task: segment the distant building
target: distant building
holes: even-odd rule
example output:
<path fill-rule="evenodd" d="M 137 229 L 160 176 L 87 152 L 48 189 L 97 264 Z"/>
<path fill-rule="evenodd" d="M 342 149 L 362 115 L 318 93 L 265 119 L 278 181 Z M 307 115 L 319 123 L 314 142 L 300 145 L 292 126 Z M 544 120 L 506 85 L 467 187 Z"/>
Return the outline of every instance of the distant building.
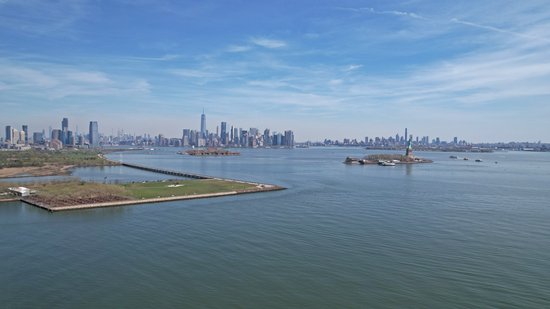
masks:
<path fill-rule="evenodd" d="M 26 144 L 28 144 L 29 133 L 28 132 L 28 125 L 22 125 L 22 131 L 23 131 L 25 135 L 24 142 Z"/>
<path fill-rule="evenodd" d="M 294 147 L 294 136 L 293 131 L 289 130 L 287 131 L 285 131 L 284 140 L 284 146 L 289 147 Z"/>
<path fill-rule="evenodd" d="M 221 132 L 220 134 L 221 138 L 221 142 L 223 145 L 227 145 L 227 123 L 225 122 L 221 122 Z"/>
<path fill-rule="evenodd" d="M 62 149 L 63 147 L 63 145 L 61 141 L 57 139 L 54 139 L 50 141 L 50 148 L 52 148 L 56 150 Z"/>
<path fill-rule="evenodd" d="M 27 140 L 27 135 L 26 137 L 25 131 L 20 131 L 19 133 L 18 144 L 22 144 L 25 143 L 26 145 L 25 140 Z"/>
<path fill-rule="evenodd" d="M 68 134 L 69 122 L 68 118 L 63 118 L 62 121 L 61 132 L 61 136 L 60 140 L 61 140 L 63 144 L 68 144 Z"/>
<path fill-rule="evenodd" d="M 271 143 L 270 130 L 266 128 L 264 131 L 263 137 L 264 141 L 264 146 L 271 146 L 272 142 Z"/>
<path fill-rule="evenodd" d="M 19 144 L 20 142 L 20 134 L 18 129 L 12 128 L 11 131 L 12 131 L 11 136 L 11 144 Z"/>
<path fill-rule="evenodd" d="M 53 140 L 57 140 L 61 141 L 61 139 L 62 135 L 61 130 L 57 129 L 53 129 L 51 135 L 51 137 L 50 137 L 53 142 Z"/>
<path fill-rule="evenodd" d="M 12 143 L 13 141 L 12 131 L 12 127 L 8 125 L 8 126 L 5 127 L 5 142 L 8 143 Z"/>
<path fill-rule="evenodd" d="M 13 193 L 19 196 L 25 197 L 30 195 L 31 194 L 31 190 L 29 188 L 23 187 L 9 187 L 8 190 Z"/>
<path fill-rule="evenodd" d="M 201 115 L 201 123 L 200 130 L 201 138 L 205 139 L 207 135 L 206 128 L 206 115 L 204 114 L 204 110 L 203 108 L 203 113 Z"/>
<path fill-rule="evenodd" d="M 89 126 L 89 143 L 91 147 L 99 147 L 99 141 L 98 122 L 96 121 L 90 121 Z"/>
<path fill-rule="evenodd" d="M 43 144 L 44 142 L 44 134 L 40 132 L 34 132 L 33 135 L 33 143 L 36 144 Z"/>

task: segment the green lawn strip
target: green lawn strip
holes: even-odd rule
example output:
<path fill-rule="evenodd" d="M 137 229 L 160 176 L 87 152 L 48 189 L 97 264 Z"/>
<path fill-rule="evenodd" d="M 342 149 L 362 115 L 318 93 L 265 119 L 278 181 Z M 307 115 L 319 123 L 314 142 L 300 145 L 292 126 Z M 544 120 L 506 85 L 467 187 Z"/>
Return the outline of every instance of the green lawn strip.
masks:
<path fill-rule="evenodd" d="M 209 179 L 205 180 L 176 180 L 156 182 L 134 183 L 121 185 L 126 189 L 127 195 L 139 199 L 143 199 L 163 197 L 182 196 L 202 194 L 238 191 L 248 190 L 257 188 L 256 186 L 251 184 L 222 180 Z"/>
<path fill-rule="evenodd" d="M 37 191 L 39 196 L 42 196 L 51 198 L 55 197 L 60 198 L 67 198 L 90 197 L 111 195 L 124 196 L 128 196 L 126 192 L 122 186 L 118 185 L 105 184 L 79 181 L 63 181 L 61 182 L 56 182 L 40 183 L 31 185 L 30 188 Z"/>

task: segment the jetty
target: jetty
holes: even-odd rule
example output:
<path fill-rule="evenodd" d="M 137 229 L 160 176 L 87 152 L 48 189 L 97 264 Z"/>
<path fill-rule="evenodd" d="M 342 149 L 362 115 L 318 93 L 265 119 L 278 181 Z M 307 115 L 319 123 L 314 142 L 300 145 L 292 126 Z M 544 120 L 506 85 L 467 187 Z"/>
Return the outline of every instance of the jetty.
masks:
<path fill-rule="evenodd" d="M 143 170 L 156 173 L 164 174 L 173 176 L 189 178 L 196 179 L 214 179 L 214 177 L 207 176 L 196 174 L 191 173 L 168 170 L 151 167 L 140 165 L 121 162 L 120 165 L 128 167 Z"/>

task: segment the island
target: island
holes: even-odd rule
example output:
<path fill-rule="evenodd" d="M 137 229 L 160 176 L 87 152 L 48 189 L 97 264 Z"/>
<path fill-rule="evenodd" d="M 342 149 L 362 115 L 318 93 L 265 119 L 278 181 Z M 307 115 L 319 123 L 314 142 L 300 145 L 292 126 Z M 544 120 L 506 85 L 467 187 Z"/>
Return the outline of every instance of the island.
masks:
<path fill-rule="evenodd" d="M 287 189 L 280 186 L 247 181 L 214 177 L 113 161 L 105 158 L 101 152 L 90 152 L 78 153 L 75 158 L 74 153 L 64 152 L 32 152 L 22 151 L 8 155 L 10 167 L 3 167 L 0 171 L 7 170 L 13 172 L 0 174 L 0 178 L 10 178 L 13 174 L 21 177 L 29 175 L 29 181 L 13 183 L 7 182 L 0 182 L 0 202 L 15 201 L 19 200 L 28 204 L 53 212 L 65 210 L 69 210 L 163 202 L 181 200 L 218 197 L 225 196 L 282 190 Z M 56 180 L 37 183 L 31 175 L 65 175 L 70 172 L 70 168 L 95 165 L 118 165 L 178 177 L 180 179 L 109 184 L 76 180 Z M 14 168 L 20 169 L 16 174 Z M 27 174 L 21 175 L 22 171 Z"/>
<path fill-rule="evenodd" d="M 432 160 L 416 157 L 413 155 L 412 144 L 412 139 L 410 139 L 407 146 L 405 155 L 399 154 L 376 154 L 368 155 L 362 158 L 347 157 L 344 162 L 345 164 L 349 164 L 372 165 L 377 164 L 383 166 L 394 166 L 397 164 L 408 164 L 429 163 L 433 163 Z"/>
<path fill-rule="evenodd" d="M 284 188 L 278 186 L 248 182 L 218 179 L 188 180 L 175 179 L 169 180 L 146 182 L 133 182 L 121 184 L 107 184 L 79 181 L 59 181 L 43 183 L 33 183 L 27 184 L 23 187 L 10 187 L 5 183 L 0 183 L 0 192 L 12 192 L 11 196 L 4 195 L 0 198 L 9 201 L 20 200 L 26 203 L 52 212 L 69 210 L 153 203 L 181 200 L 218 197 L 261 192 L 283 190 Z M 26 192 L 18 195 L 17 192 Z"/>
<path fill-rule="evenodd" d="M 241 154 L 238 152 L 234 152 L 227 150 L 215 148 L 208 148 L 206 149 L 196 149 L 188 150 L 184 152 L 178 152 L 178 154 L 185 154 L 193 156 L 237 156 Z"/>

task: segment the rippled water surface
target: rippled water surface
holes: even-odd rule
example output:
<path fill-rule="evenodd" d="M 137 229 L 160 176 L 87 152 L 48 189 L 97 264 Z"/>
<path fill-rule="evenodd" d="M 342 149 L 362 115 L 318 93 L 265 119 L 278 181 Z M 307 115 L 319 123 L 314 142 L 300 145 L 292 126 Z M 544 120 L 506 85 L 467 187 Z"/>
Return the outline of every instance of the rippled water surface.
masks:
<path fill-rule="evenodd" d="M 363 156 L 366 150 L 336 148 L 242 150 L 239 157 L 210 158 L 176 155 L 176 149 L 110 154 L 113 159 L 182 171 L 277 184 L 289 188 L 284 191 L 209 199 L 55 213 L 51 213 L 19 203 L 0 203 L 0 302 L 3 307 L 88 308 L 111 307 L 283 308 L 448 307 L 519 307 L 550 308 L 550 153 L 498 152 L 487 154 L 469 154 L 471 161 L 454 160 L 444 153 L 417 153 L 436 162 L 432 164 L 390 167 L 370 166 L 349 166 L 341 163 L 346 156 Z M 118 167 L 76 170 L 75 175 L 86 179 L 126 181 L 162 179 L 167 177 Z"/>

